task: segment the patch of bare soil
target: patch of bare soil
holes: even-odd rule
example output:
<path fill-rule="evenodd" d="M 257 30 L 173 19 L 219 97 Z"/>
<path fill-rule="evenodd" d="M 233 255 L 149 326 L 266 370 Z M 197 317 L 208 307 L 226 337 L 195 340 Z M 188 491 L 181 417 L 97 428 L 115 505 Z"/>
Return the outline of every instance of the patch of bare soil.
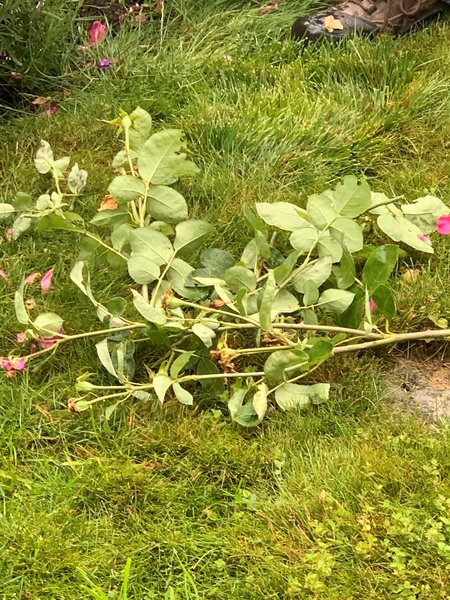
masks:
<path fill-rule="evenodd" d="M 414 359 L 398 358 L 390 378 L 389 387 L 394 396 L 396 408 L 406 414 L 416 414 L 422 417 L 426 422 L 435 423 L 441 420 L 450 419 L 450 363 L 435 358 L 421 359 Z"/>

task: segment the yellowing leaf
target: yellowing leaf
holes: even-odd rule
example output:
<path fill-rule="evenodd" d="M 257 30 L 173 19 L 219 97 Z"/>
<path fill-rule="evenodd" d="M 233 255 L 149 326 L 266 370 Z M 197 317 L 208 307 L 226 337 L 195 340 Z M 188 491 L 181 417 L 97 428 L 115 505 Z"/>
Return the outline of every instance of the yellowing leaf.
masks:
<path fill-rule="evenodd" d="M 328 15 L 330 16 L 325 17 L 323 21 L 325 29 L 329 32 L 331 33 L 335 30 L 343 30 L 343 26 L 341 22 L 332 15 Z"/>

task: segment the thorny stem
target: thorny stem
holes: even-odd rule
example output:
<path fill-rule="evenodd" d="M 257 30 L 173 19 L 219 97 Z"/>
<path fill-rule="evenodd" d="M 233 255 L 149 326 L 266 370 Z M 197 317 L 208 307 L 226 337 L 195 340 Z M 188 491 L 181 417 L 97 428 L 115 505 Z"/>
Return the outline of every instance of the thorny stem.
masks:
<path fill-rule="evenodd" d="M 233 317 L 247 322 L 251 327 L 260 329 L 260 326 L 258 322 L 246 316 L 242 315 L 238 313 L 232 313 L 211 307 L 207 307 L 197 304 L 189 302 L 183 302 L 183 306 L 188 306 L 205 312 L 209 312 Z M 289 345 L 295 347 L 297 345 L 281 335 L 277 334 L 276 332 L 272 332 L 272 335 L 284 343 Z"/>
<path fill-rule="evenodd" d="M 307 371 L 295 377 L 288 380 L 282 382 L 273 388 L 269 390 L 267 395 L 268 395 L 274 392 L 281 387 L 287 383 L 295 383 L 295 382 L 304 378 L 320 367 L 325 362 L 324 360 Z"/>
<path fill-rule="evenodd" d="M 319 331 L 335 333 L 345 333 L 359 338 L 363 337 L 376 340 L 385 338 L 385 334 L 380 334 L 369 332 L 365 332 L 362 330 L 334 326 L 322 325 L 313 325 L 301 323 L 276 323 L 271 325 L 275 329 L 315 331 Z M 235 329 L 251 329 L 259 326 L 251 324 L 243 324 L 223 323 L 221 327 L 217 328 L 217 331 L 221 331 Z"/>
<path fill-rule="evenodd" d="M 56 340 L 52 346 L 30 354 L 23 358 L 31 359 L 54 350 L 63 343 L 77 339 L 98 336 L 121 331 L 130 331 L 136 329 L 146 328 L 147 324 L 137 323 L 136 324 L 128 325 L 120 327 L 94 331 L 71 335 L 58 334 L 60 337 Z"/>
<path fill-rule="evenodd" d="M 337 354 L 345 352 L 354 352 L 366 349 L 376 348 L 377 347 L 390 344 L 395 344 L 401 342 L 417 340 L 436 339 L 450 337 L 450 329 L 444 329 L 442 330 L 429 330 L 417 332 L 398 334 L 392 334 L 381 339 L 369 342 L 365 342 L 348 346 L 337 346 L 333 349 L 333 353 Z"/>
<path fill-rule="evenodd" d="M 152 293 L 152 296 L 150 302 L 151 306 L 155 306 L 157 298 L 157 295 L 161 286 L 163 280 L 169 269 L 171 268 L 173 261 L 176 257 L 177 251 L 174 251 L 174 252 L 170 258 L 162 272 Z"/>
<path fill-rule="evenodd" d="M 103 241 L 102 239 L 94 234 L 93 234 L 86 230 L 78 229 L 79 228 L 71 230 L 84 235 L 94 240 L 109 251 L 115 254 L 121 258 L 126 261 L 128 260 L 127 257 L 117 250 Z"/>

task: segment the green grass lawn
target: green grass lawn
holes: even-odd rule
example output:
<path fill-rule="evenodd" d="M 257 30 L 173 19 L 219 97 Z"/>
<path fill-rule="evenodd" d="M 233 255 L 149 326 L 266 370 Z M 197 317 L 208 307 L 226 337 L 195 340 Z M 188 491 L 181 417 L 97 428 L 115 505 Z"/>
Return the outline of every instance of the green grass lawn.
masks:
<path fill-rule="evenodd" d="M 0 600 L 76 600 L 94 597 L 94 585 L 118 600 L 126 559 L 132 558 L 128 599 L 365 599 L 439 600 L 450 598 L 450 431 L 447 425 L 430 426 L 394 411 L 384 383 L 389 367 L 385 353 L 335 360 L 324 374 L 332 383 L 331 403 L 306 413 L 284 415 L 272 408 L 261 427 L 248 431 L 230 423 L 225 406 L 211 397 L 199 397 L 193 411 L 170 403 L 163 411 L 142 402 L 120 407 L 108 421 L 102 409 L 70 416 L 65 409 L 78 374 L 101 369 L 92 343 L 64 346 L 57 355 L 13 381 L 0 376 Z M 367 175 L 372 189 L 413 199 L 431 192 L 450 204 L 449 23 L 442 21 L 400 39 L 353 40 L 335 47 L 323 45 L 302 49 L 287 38 L 291 20 L 315 4 L 288 0 L 274 15 L 257 16 L 255 3 L 179 0 L 173 4 L 184 18 L 148 24 L 139 31 L 122 30 L 98 49 L 76 55 L 67 66 L 72 91 L 51 118 L 13 114 L 1 123 L 0 195 L 4 202 L 18 190 L 39 194 L 47 187 L 31 163 L 40 139 L 49 140 L 58 155 L 69 154 L 90 173 L 82 213 L 94 213 L 113 174 L 109 163 L 118 146 L 113 133 L 101 120 L 114 118 L 120 106 L 129 112 L 138 105 L 152 113 L 156 126 L 183 128 L 201 173 L 189 184 L 180 185 L 194 216 L 217 224 L 217 245 L 240 253 L 249 234 L 242 210 L 256 201 L 290 201 L 302 205 L 308 193 L 320 191 L 346 174 Z M 97 326 L 89 305 L 68 280 L 77 249 L 70 236 L 32 233 L 13 243 L 1 236 L 0 267 L 18 284 L 23 273 L 55 267 L 55 285 L 39 306 L 63 314 L 69 332 Z M 418 281 L 397 281 L 399 315 L 390 325 L 396 331 L 430 327 L 429 315 L 450 318 L 448 240 L 442 237 L 432 258 L 406 259 L 399 270 L 415 265 L 421 270 Z M 15 322 L 11 289 L 0 280 L 0 354 L 9 353 L 20 327 Z M 95 287 L 100 295 L 117 285 L 108 271 L 96 274 Z M 88 58 L 112 58 L 113 68 L 104 74 L 84 64 Z M 79 569 L 93 582 L 87 584 Z"/>

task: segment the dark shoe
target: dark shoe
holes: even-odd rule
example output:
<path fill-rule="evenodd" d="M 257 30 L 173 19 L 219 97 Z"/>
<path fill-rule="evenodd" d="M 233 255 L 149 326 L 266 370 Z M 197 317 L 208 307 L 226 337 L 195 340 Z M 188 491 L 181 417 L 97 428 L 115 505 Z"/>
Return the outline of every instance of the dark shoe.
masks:
<path fill-rule="evenodd" d="M 405 33 L 421 22 L 442 12 L 448 5 L 444 0 L 349 0 L 341 4 L 327 8 L 309 16 L 299 17 L 292 26 L 292 38 L 313 41 L 320 39 L 338 40 L 345 36 L 361 33 L 368 35 L 373 35 L 383 31 L 398 34 Z"/>

